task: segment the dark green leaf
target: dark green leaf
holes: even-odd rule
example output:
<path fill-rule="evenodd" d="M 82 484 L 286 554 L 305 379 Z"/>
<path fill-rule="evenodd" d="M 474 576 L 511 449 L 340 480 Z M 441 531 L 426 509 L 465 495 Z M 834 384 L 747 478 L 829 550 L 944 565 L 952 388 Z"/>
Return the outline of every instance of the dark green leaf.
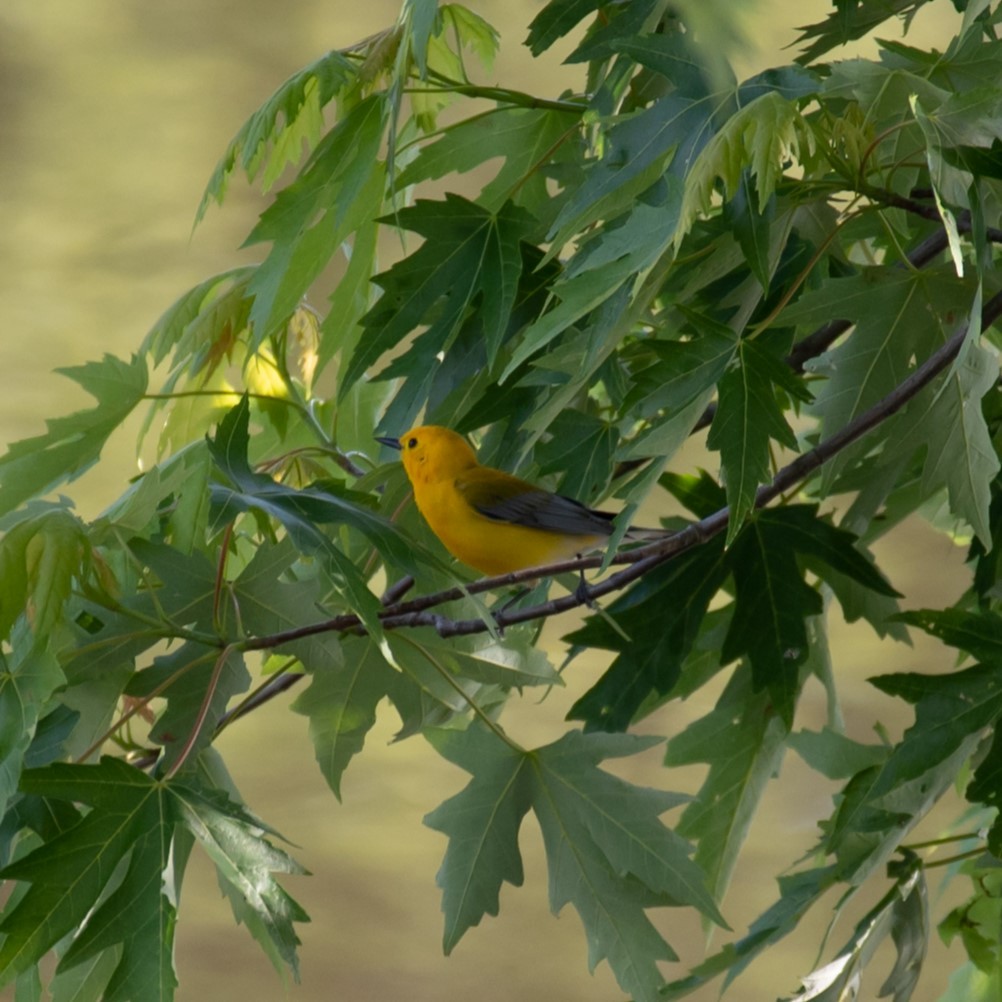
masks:
<path fill-rule="evenodd" d="M 175 982 L 171 965 L 173 908 L 164 897 L 160 870 L 141 872 L 161 857 L 155 843 L 169 843 L 173 821 L 161 787 L 137 769 L 107 757 L 97 766 L 57 764 L 23 773 L 22 787 L 27 793 L 88 803 L 95 808 L 75 825 L 3 871 L 3 877 L 31 883 L 27 893 L 0 926 L 8 934 L 0 950 L 0 979 L 6 981 L 38 960 L 44 952 L 89 917 L 98 918 L 94 941 L 125 944 L 121 960 L 112 977 L 117 1000 L 134 997 L 116 992 L 137 989 L 140 997 L 171 999 Z M 116 908 L 113 914 L 104 908 L 90 915 L 120 863 L 130 855 L 142 857 L 124 876 L 125 896 L 140 895 L 146 910 L 138 912 Z"/>
<path fill-rule="evenodd" d="M 783 534 L 799 554 L 812 558 L 819 574 L 823 578 L 829 568 L 849 577 L 870 590 L 889 597 L 900 597 L 900 593 L 893 588 L 876 567 L 857 547 L 857 537 L 846 530 L 838 528 L 825 518 L 819 517 L 817 505 L 794 504 L 778 509 L 764 509 L 758 518 Z"/>
<path fill-rule="evenodd" d="M 739 342 L 737 363 L 726 372 L 719 382 L 719 403 L 707 441 L 709 448 L 720 451 L 730 510 L 728 541 L 732 541 L 753 508 L 758 487 L 769 478 L 770 451 L 769 446 L 771 438 L 789 448 L 796 448 L 796 439 L 783 414 L 773 386 L 773 374 L 778 360 L 756 340 Z"/>
<path fill-rule="evenodd" d="M 173 943 L 176 918 L 176 898 L 163 892 L 164 876 L 171 864 L 172 818 L 153 815 L 159 823 L 142 832 L 133 846 L 125 876 L 113 892 L 88 917 L 86 925 L 61 959 L 59 970 L 67 970 L 84 961 L 97 959 L 100 954 L 120 943 L 122 947 L 121 957 L 104 989 L 103 1002 L 128 1002 L 140 998 L 169 1000 L 178 984 L 173 965 Z"/>
<path fill-rule="evenodd" d="M 569 32 L 588 14 L 602 6 L 602 0 L 551 0 L 531 22 L 529 33 L 525 43 L 533 54 L 537 56 L 551 46 L 556 40 Z"/>
<path fill-rule="evenodd" d="M 509 202 L 495 214 L 457 195 L 448 194 L 443 202 L 422 200 L 399 211 L 391 220 L 401 228 L 415 232 L 426 239 L 420 248 L 375 279 L 385 292 L 362 323 L 366 331 L 342 378 L 340 391 L 342 395 L 385 353 L 424 323 L 429 326 L 408 353 L 410 378 L 433 371 L 438 353 L 450 344 L 465 317 L 478 304 L 484 319 L 489 364 L 493 363 L 514 304 L 522 266 L 520 244 L 529 232 L 532 217 Z"/>
<path fill-rule="evenodd" d="M 792 544 L 779 523 L 754 517 L 737 537 L 729 552 L 729 564 L 734 575 L 736 607 L 721 657 L 727 661 L 745 654 L 750 660 L 755 689 L 769 689 L 775 710 L 790 728 L 800 683 L 799 668 L 808 656 L 808 639 L 805 620 L 822 612 L 823 604 L 819 593 L 804 582 Z"/>
<path fill-rule="evenodd" d="M 550 874 L 551 907 L 556 912 L 569 902 L 577 909 L 588 935 L 590 967 L 606 958 L 623 989 L 642 1002 L 657 1000 L 662 979 L 654 961 L 673 958 L 674 953 L 655 930 L 643 910 L 653 905 L 692 905 L 719 924 L 724 922 L 705 886 L 703 872 L 690 860 L 688 844 L 660 823 L 659 816 L 682 798 L 659 791 L 637 788 L 596 768 L 601 759 L 637 753 L 652 743 L 652 739 L 623 735 L 584 735 L 572 731 L 554 744 L 534 752 L 533 803 L 543 834 Z"/>
<path fill-rule="evenodd" d="M 944 158 L 950 165 L 969 172 L 976 177 L 984 177 L 1002 179 L 1002 142 L 996 140 L 991 147 L 967 146 L 962 145 L 951 148 L 943 148 L 942 153 Z"/>
<path fill-rule="evenodd" d="M 688 475 L 666 472 L 661 475 L 658 483 L 686 508 L 699 518 L 704 518 L 723 508 L 727 502 L 724 491 L 705 470 L 700 470 L 698 475 Z"/>
<path fill-rule="evenodd" d="M 235 489 L 219 487 L 214 493 L 214 499 L 221 509 L 219 518 L 232 517 L 235 512 L 253 510 L 264 512 L 284 526 L 301 551 L 322 557 L 334 582 L 348 595 L 353 609 L 362 617 L 370 631 L 380 632 L 377 615 L 378 603 L 366 586 L 360 571 L 320 528 L 319 524 L 344 522 L 361 531 L 399 566 L 414 569 L 413 546 L 394 525 L 369 509 L 361 496 L 354 497 L 333 485 L 294 490 L 251 470 L 247 460 L 249 408 L 246 396 L 220 424 L 215 438 L 210 441 L 210 449 L 217 465 L 234 485 Z"/>
<path fill-rule="evenodd" d="M 564 472 L 557 488 L 561 493 L 584 502 L 588 502 L 605 494 L 613 471 L 613 458 L 618 442 L 616 429 L 600 419 L 580 412 L 564 411 L 550 427 L 550 439 L 536 450 L 541 474 Z"/>
<path fill-rule="evenodd" d="M 771 274 L 772 263 L 769 258 L 770 230 L 775 213 L 775 198 L 770 198 L 761 212 L 753 199 L 752 178 L 747 169 L 742 172 L 740 184 L 723 206 L 724 217 L 739 242 L 749 266 L 759 283 L 764 293 L 768 293 Z"/>
<path fill-rule="evenodd" d="M 706 97 L 709 90 L 705 63 L 694 43 L 691 35 L 676 32 L 660 34 L 635 34 L 631 37 L 620 36 L 612 48 L 665 77 L 677 92 L 693 98 Z"/>
<path fill-rule="evenodd" d="M 588 618 L 583 628 L 565 638 L 567 642 L 618 651 L 617 658 L 598 682 L 572 705 L 568 718 L 583 720 L 589 729 L 624 731 L 651 694 L 667 695 L 677 682 L 683 662 L 689 654 L 710 603 L 727 574 L 722 551 L 722 541 L 718 540 L 680 555 L 647 576 L 623 596 L 612 603 L 604 616 Z M 615 628 L 608 624 L 606 616 L 614 620 Z"/>
<path fill-rule="evenodd" d="M 899 614 L 897 618 L 901 621 L 921 629 L 949 645 L 969 653 L 981 661 L 996 663 L 1002 660 L 1002 616 L 987 609 L 972 611 L 953 608 L 943 610 L 925 609 L 908 610 Z"/>
<path fill-rule="evenodd" d="M 904 835 L 955 780 L 959 769 L 981 740 L 984 730 L 1002 715 L 1002 683 L 995 668 L 979 666 L 947 675 L 924 675 L 913 673 L 881 676 L 871 680 L 880 690 L 915 704 L 915 721 L 881 766 L 858 773 L 848 785 L 833 823 L 828 826 L 827 848 L 838 855 L 843 876 L 857 883 L 888 857 Z"/>
<path fill-rule="evenodd" d="M 694 337 L 684 341 L 656 341 L 643 347 L 642 363 L 632 374 L 633 385 L 625 402 L 627 407 L 636 409 L 641 416 L 649 417 L 666 408 L 667 416 L 684 408 L 687 403 L 700 397 L 720 380 L 738 349 L 738 343 L 732 331 L 723 325 L 700 320 L 700 328 Z M 641 449 L 639 442 L 632 451 Z"/>
<path fill-rule="evenodd" d="M 836 9 L 825 20 L 803 27 L 798 42 L 811 42 L 797 58 L 798 63 L 808 63 L 838 46 L 867 35 L 885 21 L 899 15 L 912 16 L 917 9 L 925 5 L 929 0 L 852 0 L 836 3 Z"/>
<path fill-rule="evenodd" d="M 957 310 L 966 312 L 971 298 L 952 273 L 936 267 L 917 270 L 870 267 L 860 275 L 828 281 L 817 290 L 808 292 L 782 313 L 783 322 L 801 324 L 815 328 L 834 319 L 852 320 L 855 326 L 851 334 L 812 367 L 826 377 L 815 389 L 816 409 L 821 418 L 823 435 L 831 435 L 886 396 L 910 373 L 916 356 L 924 357 L 950 337 L 957 320 Z M 861 444 L 845 449 L 825 466 L 822 476 L 823 489 L 827 491 L 843 469 L 873 445 L 866 439 Z"/>
<path fill-rule="evenodd" d="M 996 724 L 989 749 L 975 770 L 972 779 L 965 792 L 966 799 L 973 803 L 982 803 L 998 809 L 1002 809 L 1002 733 Z M 1002 814 L 997 814 L 988 833 L 988 847 L 992 854 L 998 857 L 1002 856 Z"/>

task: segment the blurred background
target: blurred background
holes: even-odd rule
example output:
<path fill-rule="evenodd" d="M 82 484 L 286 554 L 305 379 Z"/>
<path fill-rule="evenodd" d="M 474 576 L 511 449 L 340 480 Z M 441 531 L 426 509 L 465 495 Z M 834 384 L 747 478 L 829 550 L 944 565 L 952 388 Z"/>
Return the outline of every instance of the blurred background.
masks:
<path fill-rule="evenodd" d="M 213 208 L 194 235 L 191 224 L 206 181 L 233 133 L 287 76 L 329 48 L 345 46 L 393 22 L 398 0 L 294 0 L 286 5 L 256 0 L 175 0 L 167 5 L 134 0 L 4 0 L 0 19 L 0 445 L 44 431 L 44 419 L 88 405 L 83 393 L 50 370 L 112 353 L 128 356 L 163 310 L 196 281 L 262 254 L 238 250 L 267 200 L 236 181 L 223 209 Z M 250 807 L 294 843 L 293 853 L 314 875 L 285 881 L 313 918 L 301 931 L 301 984 L 283 983 L 245 931 L 236 927 L 207 864 L 195 855 L 181 902 L 177 951 L 181 1002 L 206 999 L 373 1000 L 613 1000 L 623 997 L 605 966 L 589 976 L 580 922 L 569 908 L 558 919 L 549 915 L 541 840 L 530 819 L 525 828 L 526 887 L 503 889 L 501 915 L 470 931 L 449 959 L 442 956 L 439 896 L 434 881 L 446 840 L 420 823 L 425 814 L 465 785 L 466 777 L 418 740 L 390 744 L 396 721 L 388 711 L 344 779 L 344 804 L 337 804 L 316 768 L 304 718 L 288 713 L 286 697 L 227 731 L 220 748 Z M 768 793 L 723 911 L 738 934 L 775 898 L 775 875 L 812 847 L 818 819 L 829 815 L 832 792 L 791 755 Z M 913 648 L 878 641 L 866 627 L 844 625 L 835 611 L 832 625 L 834 660 L 851 736 L 871 741 L 877 719 L 895 736 L 910 722 L 900 706 L 857 681 L 892 669 L 949 670 L 953 655 L 918 638 Z M 915 522 L 878 547 L 878 559 L 911 607 L 953 600 L 964 587 L 963 550 Z M 502 51 L 491 82 L 551 95 L 578 83 L 578 70 L 560 65 L 560 51 L 534 62 L 521 44 L 539 0 L 511 0 L 507 4 L 470 3 L 502 32 Z M 789 61 L 796 27 L 824 16 L 824 2 L 745 2 L 739 6 L 748 35 L 739 73 Z M 822 911 L 734 985 L 725 998 L 745 1002 L 790 993 L 813 966 L 828 916 Z M 572 664 L 570 691 L 513 706 L 504 720 L 523 745 L 555 740 L 570 702 L 606 667 L 597 660 Z M 69 489 L 83 518 L 92 518 L 120 493 L 135 471 L 135 431 L 127 428 L 111 444 L 101 468 Z M 684 790 L 698 789 L 700 770 L 665 774 L 657 748 L 624 772 L 632 781 Z M 685 963 L 699 962 L 704 934 L 690 914 L 657 916 Z M 646 722 L 648 731 L 671 735 L 711 708 L 717 688 Z M 910 32 L 912 45 L 945 45 L 957 17 L 946 2 Z M 914 1002 L 936 1000 L 961 953 L 941 950 L 930 959 Z M 824 723 L 822 692 L 812 688 L 798 723 L 816 729 Z M 873 998 L 893 959 L 885 955 L 864 986 L 862 997 Z M 570 617 L 549 625 L 546 639 L 559 658 L 559 638 L 578 624 Z M 671 465 L 685 471 L 701 460 L 697 441 Z M 833 931 L 825 961 L 850 933 L 851 916 Z M 920 832 L 928 838 L 953 818 L 947 810 Z M 717 984 L 694 999 L 717 998 Z"/>

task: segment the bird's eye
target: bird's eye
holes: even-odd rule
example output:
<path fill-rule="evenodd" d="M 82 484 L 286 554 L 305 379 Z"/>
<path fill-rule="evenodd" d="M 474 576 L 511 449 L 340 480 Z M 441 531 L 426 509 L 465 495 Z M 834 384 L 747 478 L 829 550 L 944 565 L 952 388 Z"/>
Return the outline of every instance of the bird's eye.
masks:
<path fill-rule="evenodd" d="M 407 442 L 407 448 L 415 448 L 418 443 L 416 437 L 411 437 Z"/>

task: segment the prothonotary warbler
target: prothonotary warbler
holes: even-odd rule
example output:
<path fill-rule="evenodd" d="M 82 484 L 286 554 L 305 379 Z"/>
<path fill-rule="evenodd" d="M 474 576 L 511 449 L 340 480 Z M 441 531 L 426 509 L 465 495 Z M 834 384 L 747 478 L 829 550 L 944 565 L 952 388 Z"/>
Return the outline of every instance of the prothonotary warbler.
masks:
<path fill-rule="evenodd" d="M 466 564 L 486 574 L 497 575 L 567 559 L 599 547 L 612 535 L 614 514 L 593 510 L 570 498 L 555 494 L 503 471 L 480 465 L 471 446 L 463 437 L 448 428 L 432 425 L 415 427 L 399 438 L 380 437 L 377 441 L 401 450 L 404 468 L 411 483 L 419 512 L 450 553 Z M 663 534 L 658 530 L 634 530 L 639 534 Z"/>

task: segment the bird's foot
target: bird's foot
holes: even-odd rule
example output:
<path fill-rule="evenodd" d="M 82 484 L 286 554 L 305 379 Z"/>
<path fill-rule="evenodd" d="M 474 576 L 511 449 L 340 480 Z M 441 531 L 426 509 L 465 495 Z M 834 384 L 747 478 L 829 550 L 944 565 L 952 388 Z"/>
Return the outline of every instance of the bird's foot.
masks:
<path fill-rule="evenodd" d="M 585 578 L 583 568 L 580 573 L 580 577 L 579 582 L 574 592 L 576 600 L 583 605 L 590 609 L 594 609 L 596 606 L 595 602 L 591 595 L 589 587 Z"/>

